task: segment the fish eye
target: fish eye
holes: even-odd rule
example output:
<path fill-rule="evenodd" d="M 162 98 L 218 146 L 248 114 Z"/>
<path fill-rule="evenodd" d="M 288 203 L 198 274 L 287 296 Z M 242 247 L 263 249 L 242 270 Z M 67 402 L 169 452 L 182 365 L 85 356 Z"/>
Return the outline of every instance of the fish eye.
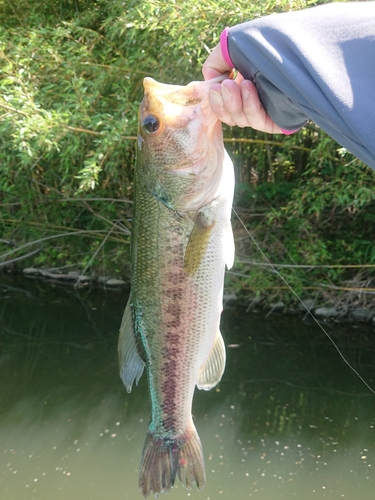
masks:
<path fill-rule="evenodd" d="M 150 134 L 154 134 L 158 130 L 160 126 L 160 122 L 158 118 L 154 115 L 150 114 L 151 115 L 146 116 L 142 122 L 142 126 L 147 133 Z"/>

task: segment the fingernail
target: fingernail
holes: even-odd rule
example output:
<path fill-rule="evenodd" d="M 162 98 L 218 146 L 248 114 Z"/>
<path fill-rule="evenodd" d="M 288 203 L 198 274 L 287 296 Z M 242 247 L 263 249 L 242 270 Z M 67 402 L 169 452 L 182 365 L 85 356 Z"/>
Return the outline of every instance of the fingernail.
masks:
<path fill-rule="evenodd" d="M 209 90 L 209 99 L 212 104 L 222 104 L 222 96 L 217 92 L 213 90 Z"/>
<path fill-rule="evenodd" d="M 242 99 L 245 100 L 248 98 L 249 94 L 249 92 L 245 85 L 240 85 Z"/>
<path fill-rule="evenodd" d="M 222 96 L 224 101 L 230 101 L 232 99 L 232 95 L 228 89 L 223 85 L 221 86 L 222 92 Z"/>

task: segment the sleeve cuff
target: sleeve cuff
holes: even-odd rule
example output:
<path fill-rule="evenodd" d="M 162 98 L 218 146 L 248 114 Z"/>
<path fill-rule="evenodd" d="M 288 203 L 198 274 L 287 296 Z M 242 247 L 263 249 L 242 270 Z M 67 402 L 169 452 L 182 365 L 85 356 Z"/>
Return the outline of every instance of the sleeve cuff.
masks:
<path fill-rule="evenodd" d="M 220 46 L 223 58 L 227 65 L 233 70 L 234 66 L 229 53 L 228 44 L 228 39 L 229 27 L 226 27 L 223 31 L 220 36 Z"/>
<path fill-rule="evenodd" d="M 299 129 L 292 130 L 288 130 L 284 129 L 281 128 L 282 133 L 285 135 L 291 135 L 298 131 Z"/>

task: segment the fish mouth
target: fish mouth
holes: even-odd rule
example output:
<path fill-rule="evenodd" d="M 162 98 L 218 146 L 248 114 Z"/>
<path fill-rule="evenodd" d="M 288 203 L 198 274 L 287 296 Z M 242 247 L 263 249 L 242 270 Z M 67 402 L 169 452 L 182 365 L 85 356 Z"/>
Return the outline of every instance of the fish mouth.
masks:
<path fill-rule="evenodd" d="M 212 79 L 203 81 L 194 81 L 185 86 L 161 83 L 150 77 L 145 77 L 143 81 L 144 91 L 144 96 L 139 109 L 139 133 L 144 139 L 149 138 L 151 141 L 158 136 L 162 134 L 166 127 L 170 126 L 174 129 L 183 129 L 188 126 L 189 122 L 197 120 L 210 131 L 219 120 L 214 114 L 211 109 L 208 96 L 209 90 L 212 84 L 219 83 L 232 76 L 232 72 L 220 75 Z"/>
<path fill-rule="evenodd" d="M 233 72 L 228 72 L 208 80 L 190 82 L 188 85 L 173 85 L 159 82 L 150 77 L 145 77 L 143 81 L 144 91 L 144 96 L 139 109 L 139 129 L 140 134 L 144 139 L 148 137 L 152 140 L 163 132 L 165 126 L 170 126 L 176 129 L 182 129 L 186 127 L 191 120 L 199 119 L 201 123 L 206 125 L 211 130 L 218 119 L 212 111 L 209 102 L 208 93 L 212 84 L 221 82 L 229 78 L 233 78 Z"/>
<path fill-rule="evenodd" d="M 212 79 L 203 81 L 194 81 L 185 86 L 168 84 L 161 83 L 150 77 L 145 77 L 143 83 L 145 96 L 156 95 L 167 98 L 171 103 L 183 106 L 190 106 L 198 104 L 205 98 L 211 85 L 216 83 L 220 83 L 226 79 L 231 78 L 232 72 L 228 72 Z"/>
<path fill-rule="evenodd" d="M 183 128 L 192 117 L 202 116 L 213 116 L 209 105 L 208 96 L 209 89 L 212 84 L 221 82 L 231 77 L 231 73 L 226 73 L 209 80 L 203 81 L 194 81 L 185 86 L 179 85 L 165 84 L 157 81 L 150 77 L 145 77 L 143 81 L 144 91 L 144 97 L 140 107 L 140 123 L 149 117 L 155 117 L 162 122 L 165 121 L 178 128 Z M 181 108 L 185 109 L 185 113 L 181 113 Z"/>

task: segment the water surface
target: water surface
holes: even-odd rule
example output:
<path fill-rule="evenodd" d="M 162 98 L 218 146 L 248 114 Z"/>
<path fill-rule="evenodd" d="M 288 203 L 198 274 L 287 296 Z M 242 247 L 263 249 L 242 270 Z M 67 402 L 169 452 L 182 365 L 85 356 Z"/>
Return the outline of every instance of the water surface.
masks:
<path fill-rule="evenodd" d="M 67 286 L 3 277 L 0 286 L 0 496 L 3 500 L 99 500 L 142 499 L 137 487 L 139 462 L 148 423 L 150 407 L 145 376 L 131 394 L 127 394 L 118 376 L 116 347 L 117 333 L 127 296 L 126 292 L 77 290 Z M 187 491 L 178 482 L 166 498 L 173 500 L 292 499 L 374 499 L 375 486 L 375 398 L 345 364 L 317 326 L 304 323 L 300 317 L 265 317 L 230 308 L 223 312 L 222 329 L 227 345 L 227 366 L 223 379 L 217 388 L 209 392 L 196 391 L 193 410 L 195 423 L 202 440 L 206 463 L 207 483 L 202 491 Z M 375 387 L 375 335 L 368 326 L 326 325 L 344 354 L 371 386 Z"/>

